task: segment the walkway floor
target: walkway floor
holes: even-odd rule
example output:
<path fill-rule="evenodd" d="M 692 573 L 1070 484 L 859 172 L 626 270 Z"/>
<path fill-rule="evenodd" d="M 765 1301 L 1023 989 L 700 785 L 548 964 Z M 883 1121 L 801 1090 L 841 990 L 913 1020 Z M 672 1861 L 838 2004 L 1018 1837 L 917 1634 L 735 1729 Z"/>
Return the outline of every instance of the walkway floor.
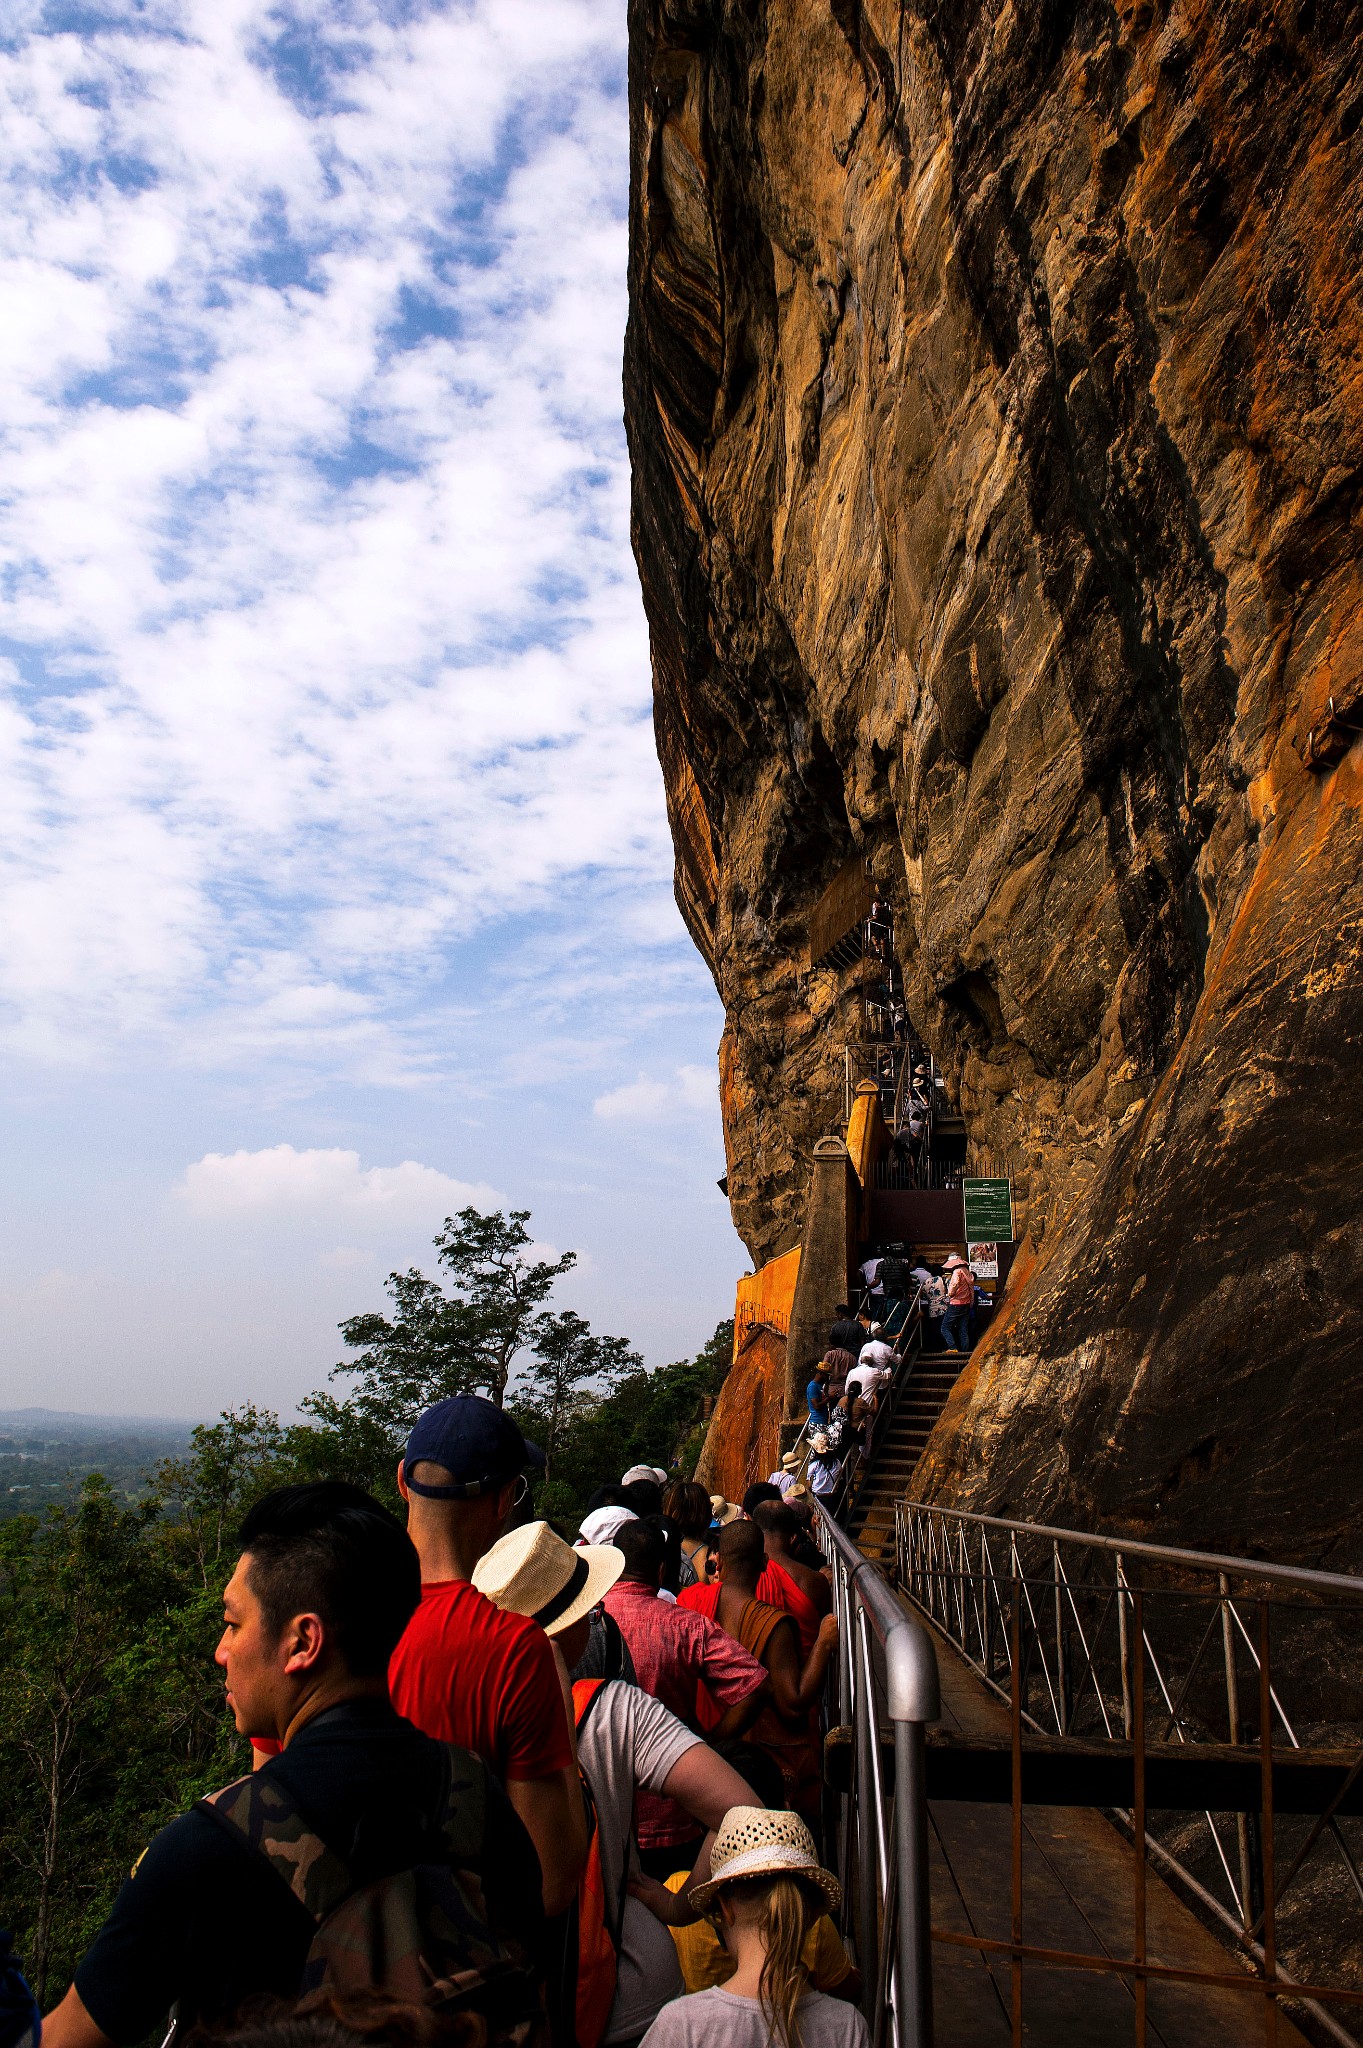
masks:
<path fill-rule="evenodd" d="M 1026 1807 L 1024 1811 L 1023 1940 L 1029 1944 L 1092 1954 L 1130 1955 L 1133 1932 L 1131 1849 L 1101 1813 L 1090 1809 Z M 947 1930 L 1007 1940 L 1011 1926 L 1011 1815 L 1007 1807 L 959 1802 L 932 1802 L 930 1850 L 933 1924 Z M 1036 2048 L 1118 2048 L 1135 2040 L 1135 2000 L 1130 1983 L 1093 1972 L 1026 1965 L 1023 1978 L 1024 2038 Z M 933 1945 L 937 2048 L 1008 2048 L 1011 1968 L 1007 1958 L 989 1962 L 940 1942 Z M 1252 1992 L 1151 1982 L 1148 1999 L 1149 2048 L 1242 2048 L 1265 2040 L 1262 2000 Z M 1149 1960 L 1225 1973 L 1236 1968 L 1230 1953 L 1148 1866 L 1146 1889 Z M 937 1635 L 944 1726 L 965 1734 L 1007 1734 L 1008 1714 L 949 1643 Z M 1280 2013 L 1277 2030 L 1278 2048 L 1307 2048 L 1302 2034 Z"/>

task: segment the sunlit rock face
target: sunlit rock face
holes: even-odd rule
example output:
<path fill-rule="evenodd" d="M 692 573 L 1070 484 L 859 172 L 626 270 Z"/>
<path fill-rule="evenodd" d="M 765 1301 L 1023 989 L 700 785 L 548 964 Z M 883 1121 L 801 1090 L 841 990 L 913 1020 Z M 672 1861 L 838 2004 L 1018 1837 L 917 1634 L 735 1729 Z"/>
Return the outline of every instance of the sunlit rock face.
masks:
<path fill-rule="evenodd" d="M 1324 771 L 1303 766 L 1307 735 L 1330 710 L 1363 720 L 1360 455 L 1363 402 L 1363 32 L 1345 5 L 890 4 L 889 0 L 631 0 L 631 313 L 625 363 L 637 554 L 652 633 L 658 739 L 676 837 L 678 898 L 727 1008 L 721 1067 L 734 1218 L 757 1261 L 797 1239 L 812 1140 L 838 1123 L 850 977 L 805 969 L 807 911 L 851 852 L 864 851 L 893 906 L 910 1012 L 949 1075 L 975 1147 L 1012 1171 L 1029 1245 L 1007 1319 L 965 1377 L 920 1470 L 920 1489 L 958 1502 L 1328 1559 L 1363 1558 L 1363 1091 L 1360 1087 L 1363 746 Z"/>

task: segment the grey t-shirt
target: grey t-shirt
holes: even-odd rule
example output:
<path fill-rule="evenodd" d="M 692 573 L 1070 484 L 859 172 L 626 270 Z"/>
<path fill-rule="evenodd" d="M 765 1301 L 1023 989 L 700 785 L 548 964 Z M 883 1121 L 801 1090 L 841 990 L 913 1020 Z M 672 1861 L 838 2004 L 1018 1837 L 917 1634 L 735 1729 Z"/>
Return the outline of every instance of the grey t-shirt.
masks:
<path fill-rule="evenodd" d="M 772 2030 L 759 2001 L 735 1995 L 721 1987 L 713 1987 L 678 1999 L 665 2007 L 643 2038 L 642 2048 L 769 2048 Z M 869 2033 L 862 2012 L 850 2003 L 810 1990 L 799 2003 L 796 2016 L 804 2048 L 869 2048 Z"/>
<path fill-rule="evenodd" d="M 603 1685 L 578 1736 L 578 1756 L 596 1804 L 602 1870 L 608 1913 L 615 1914 L 625 1878 L 625 1844 L 631 1874 L 640 1870 L 634 1834 L 634 1799 L 638 1787 L 659 1794 L 678 1759 L 701 1740 L 662 1703 L 635 1685 L 616 1680 Z M 636 2040 L 667 2001 L 678 1998 L 683 1986 L 672 1934 L 639 1900 L 629 1896 L 625 1903 L 615 1998 L 603 2042 Z"/>

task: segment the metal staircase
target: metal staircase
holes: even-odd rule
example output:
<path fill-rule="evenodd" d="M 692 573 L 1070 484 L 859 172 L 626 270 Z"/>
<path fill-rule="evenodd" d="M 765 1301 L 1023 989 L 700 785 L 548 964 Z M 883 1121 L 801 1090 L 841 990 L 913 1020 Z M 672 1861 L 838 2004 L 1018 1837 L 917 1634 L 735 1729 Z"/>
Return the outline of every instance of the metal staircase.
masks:
<path fill-rule="evenodd" d="M 876 1562 L 893 1556 L 897 1505 L 907 1497 L 911 1476 L 969 1353 L 916 1351 L 902 1369 L 903 1385 L 883 1430 L 873 1443 L 871 1456 L 846 1516 L 847 1532 L 864 1556 Z"/>

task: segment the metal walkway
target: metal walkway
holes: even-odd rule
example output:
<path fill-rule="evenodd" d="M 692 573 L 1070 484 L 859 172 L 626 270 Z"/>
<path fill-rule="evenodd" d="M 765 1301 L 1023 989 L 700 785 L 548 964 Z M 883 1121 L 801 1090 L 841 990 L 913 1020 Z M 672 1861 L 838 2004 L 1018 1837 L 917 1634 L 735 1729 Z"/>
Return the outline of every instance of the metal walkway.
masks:
<path fill-rule="evenodd" d="M 1135 1930 L 1131 1849 L 1111 1822 L 1095 1809 L 1046 1805 L 1022 1807 L 1022 1941 L 1029 1946 L 1115 1959 L 1132 1953 Z M 932 1924 L 940 1933 L 1009 1942 L 1012 1936 L 1011 1809 L 996 1803 L 929 1799 Z M 1023 1965 L 1020 1985 L 1024 2040 L 1059 2048 L 1109 2048 L 1134 2039 L 1136 2012 L 1134 1982 L 1121 1977 L 1031 1963 Z M 1012 1969 L 1009 1957 L 989 1954 L 934 1943 L 935 2048 L 1008 2048 L 1012 2040 Z M 1146 2039 L 1152 2048 L 1237 2048 L 1262 2035 L 1256 1997 L 1202 1984 L 1157 1980 L 1149 1985 Z M 1233 1965 L 1226 1949 L 1153 1872 L 1146 1877 L 1147 1958 L 1155 1964 L 1221 1976 Z M 989 1693 L 947 1640 L 933 1632 L 941 1685 L 941 1727 L 958 1735 L 1009 1742 L 1009 1710 Z M 1306 2048 L 1298 2029 L 1280 2018 L 1278 2048 Z"/>

